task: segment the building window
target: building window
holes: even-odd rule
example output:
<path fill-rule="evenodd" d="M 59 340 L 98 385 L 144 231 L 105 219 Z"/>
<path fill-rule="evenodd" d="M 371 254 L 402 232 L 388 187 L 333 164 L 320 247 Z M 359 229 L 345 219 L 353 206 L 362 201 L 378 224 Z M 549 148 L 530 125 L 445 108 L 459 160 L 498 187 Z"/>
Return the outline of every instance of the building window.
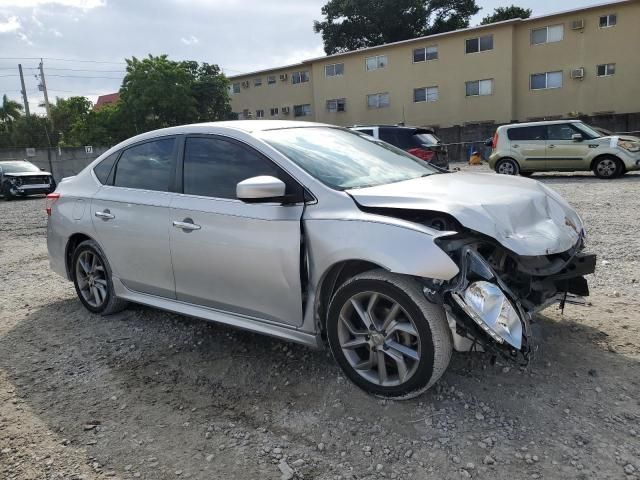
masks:
<path fill-rule="evenodd" d="M 275 84 L 276 82 L 276 75 L 270 75 L 267 77 L 267 81 L 269 85 Z"/>
<path fill-rule="evenodd" d="M 389 92 L 379 93 L 367 95 L 367 106 L 370 108 L 383 108 L 389 106 Z"/>
<path fill-rule="evenodd" d="M 294 116 L 296 117 L 307 116 L 311 115 L 311 105 L 309 104 L 305 104 L 301 105 L 294 105 Z"/>
<path fill-rule="evenodd" d="M 472 53 L 476 53 L 486 51 L 493 50 L 493 35 L 489 35 L 480 37 L 476 38 L 468 39 L 465 42 L 465 50 L 467 54 Z"/>
<path fill-rule="evenodd" d="M 413 62 L 416 63 L 423 62 L 431 60 L 438 60 L 438 50 L 437 46 L 429 46 L 431 47 L 419 48 L 413 50 Z"/>
<path fill-rule="evenodd" d="M 564 34 L 564 25 L 555 25 L 531 30 L 531 44 L 536 45 L 548 43 L 559 42 L 563 40 Z"/>
<path fill-rule="evenodd" d="M 342 76 L 344 73 L 344 63 L 335 63 L 337 64 L 333 64 L 325 65 L 325 77 Z"/>
<path fill-rule="evenodd" d="M 301 71 L 299 72 L 294 72 L 292 75 L 292 83 L 295 84 L 304 83 L 309 82 L 309 76 L 308 71 Z"/>
<path fill-rule="evenodd" d="M 610 76 L 615 74 L 615 65 L 616 64 L 612 63 L 611 64 L 607 64 L 597 65 L 597 76 L 601 77 L 606 76 Z"/>
<path fill-rule="evenodd" d="M 467 81 L 466 84 L 466 96 L 484 96 L 493 94 L 493 79 L 483 79 L 485 80 Z"/>
<path fill-rule="evenodd" d="M 601 16 L 599 19 L 599 24 L 600 28 L 606 28 L 614 26 L 617 24 L 617 15 L 615 14 L 611 14 L 609 15 Z"/>
<path fill-rule="evenodd" d="M 278 107 L 274 107 L 270 109 L 270 114 L 273 118 L 273 116 L 278 116 L 279 114 L 279 109 Z"/>
<path fill-rule="evenodd" d="M 425 102 L 434 102 L 438 100 L 439 94 L 439 90 L 437 86 L 433 86 L 431 87 L 427 87 L 414 89 L 414 103 Z"/>
<path fill-rule="evenodd" d="M 254 79 L 254 86 L 257 87 L 262 85 L 262 78 L 260 77 Z"/>
<path fill-rule="evenodd" d="M 339 99 L 337 99 L 327 100 L 326 105 L 327 111 L 331 113 L 341 112 L 345 112 L 346 110 L 346 100 L 343 98 Z"/>
<path fill-rule="evenodd" d="M 366 60 L 366 70 L 369 71 L 385 68 L 388 64 L 386 55 L 377 55 L 379 56 L 367 57 Z"/>
<path fill-rule="evenodd" d="M 256 118 L 264 118 L 264 111 L 263 109 L 260 109 L 256 110 Z"/>
<path fill-rule="evenodd" d="M 563 84 L 563 75 L 562 71 L 557 71 L 553 72 L 549 72 L 534 74 L 531 75 L 530 80 L 530 90 L 548 89 L 561 88 Z"/>
<path fill-rule="evenodd" d="M 233 83 L 231 87 L 231 93 L 234 94 L 239 94 L 241 89 L 241 84 L 239 83 Z"/>

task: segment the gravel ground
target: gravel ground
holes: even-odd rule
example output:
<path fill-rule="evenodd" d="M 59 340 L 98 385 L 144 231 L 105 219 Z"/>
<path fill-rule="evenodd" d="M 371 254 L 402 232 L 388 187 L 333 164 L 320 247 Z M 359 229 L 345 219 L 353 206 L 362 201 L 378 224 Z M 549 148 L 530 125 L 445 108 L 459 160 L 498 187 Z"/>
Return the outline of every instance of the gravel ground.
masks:
<path fill-rule="evenodd" d="M 543 352 L 528 370 L 492 361 L 487 354 L 455 354 L 450 367 L 435 388 L 416 399 L 403 402 L 384 401 L 366 395 L 348 383 L 327 353 L 137 305 L 107 319 L 91 314 L 82 308 L 71 285 L 49 271 L 45 244 L 46 220 L 42 198 L 0 204 L 0 479 L 146 478 L 159 479 L 197 478 L 326 479 L 402 478 L 449 479 L 467 478 L 490 479 L 636 479 L 640 478 L 640 327 L 638 311 L 640 290 L 640 173 L 613 181 L 601 181 L 588 174 L 534 176 L 560 192 L 577 208 L 589 228 L 588 248 L 599 255 L 589 306 L 567 306 L 563 315 L 553 306 L 538 317 L 545 340 Z"/>

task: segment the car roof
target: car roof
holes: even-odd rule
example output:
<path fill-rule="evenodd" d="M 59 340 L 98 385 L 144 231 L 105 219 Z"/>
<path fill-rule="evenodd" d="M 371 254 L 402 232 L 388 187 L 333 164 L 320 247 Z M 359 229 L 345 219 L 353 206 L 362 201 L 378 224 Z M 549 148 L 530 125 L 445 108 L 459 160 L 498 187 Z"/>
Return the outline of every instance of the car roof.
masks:
<path fill-rule="evenodd" d="M 515 127 L 524 127 L 546 125 L 562 124 L 571 123 L 583 123 L 579 120 L 571 119 L 564 120 L 542 121 L 530 122 L 516 123 L 505 125 L 498 127 L 499 129 L 503 129 Z"/>
<path fill-rule="evenodd" d="M 0 160 L 0 165 L 5 164 L 17 165 L 21 165 L 25 163 L 30 163 L 30 164 L 32 163 L 26 160 Z"/>
<path fill-rule="evenodd" d="M 413 131 L 418 130 L 422 130 L 430 132 L 434 132 L 434 129 L 430 127 L 419 126 L 403 125 L 374 124 L 369 125 L 355 125 L 348 128 L 355 129 L 382 128 L 400 129 L 411 130 Z"/>

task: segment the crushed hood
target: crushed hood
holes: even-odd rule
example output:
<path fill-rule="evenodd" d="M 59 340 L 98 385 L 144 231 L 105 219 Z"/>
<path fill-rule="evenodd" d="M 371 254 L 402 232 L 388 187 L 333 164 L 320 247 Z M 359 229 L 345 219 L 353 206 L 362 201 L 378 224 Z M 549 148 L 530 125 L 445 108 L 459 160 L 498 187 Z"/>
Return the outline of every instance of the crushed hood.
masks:
<path fill-rule="evenodd" d="M 537 181 L 525 178 L 502 175 L 457 172 L 445 174 L 435 174 L 411 180 L 367 188 L 347 190 L 357 203 L 366 207 L 425 210 L 447 213 L 456 218 L 463 226 L 491 237 L 516 254 L 528 256 L 545 255 L 563 252 L 574 246 L 578 241 L 583 231 L 582 222 L 577 214 L 560 195 Z"/>

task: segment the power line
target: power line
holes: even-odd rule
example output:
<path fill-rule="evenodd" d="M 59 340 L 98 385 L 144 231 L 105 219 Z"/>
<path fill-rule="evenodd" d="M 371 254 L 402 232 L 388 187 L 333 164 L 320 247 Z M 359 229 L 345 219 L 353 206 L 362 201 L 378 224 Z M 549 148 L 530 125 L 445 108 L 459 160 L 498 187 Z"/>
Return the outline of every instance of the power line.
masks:
<path fill-rule="evenodd" d="M 123 77 L 119 77 L 97 76 L 90 76 L 70 75 L 50 74 L 47 76 L 52 77 L 73 78 L 97 79 L 109 79 L 122 80 Z"/>
<path fill-rule="evenodd" d="M 83 63 L 111 64 L 123 65 L 127 64 L 124 62 L 101 61 L 93 60 L 87 60 L 69 59 L 49 57 L 0 57 L 0 60 L 38 60 L 43 59 L 55 61 L 61 61 Z"/>

